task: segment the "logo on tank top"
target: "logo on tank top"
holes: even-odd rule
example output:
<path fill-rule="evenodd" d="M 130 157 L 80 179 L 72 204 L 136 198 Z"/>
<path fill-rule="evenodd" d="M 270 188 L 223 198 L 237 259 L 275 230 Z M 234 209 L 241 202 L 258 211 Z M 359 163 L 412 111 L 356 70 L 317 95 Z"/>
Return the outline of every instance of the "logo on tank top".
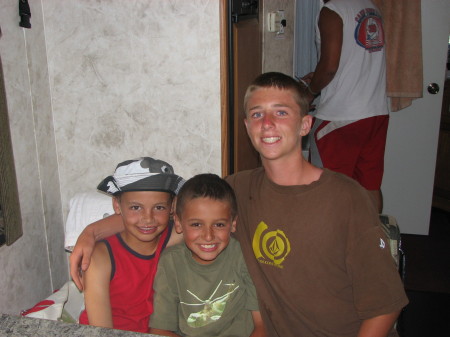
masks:
<path fill-rule="evenodd" d="M 362 47 L 370 52 L 380 51 L 383 47 L 385 42 L 384 39 L 384 33 L 381 16 L 372 8 L 368 8 L 361 10 L 355 18 L 357 25 L 355 31 L 355 39 L 358 45 Z"/>
<path fill-rule="evenodd" d="M 274 267 L 283 268 L 283 262 L 290 252 L 291 249 L 289 240 L 282 230 L 269 231 L 267 226 L 264 222 L 260 222 L 254 234 L 252 245 L 253 251 L 257 260 L 261 263 L 274 266 Z"/>

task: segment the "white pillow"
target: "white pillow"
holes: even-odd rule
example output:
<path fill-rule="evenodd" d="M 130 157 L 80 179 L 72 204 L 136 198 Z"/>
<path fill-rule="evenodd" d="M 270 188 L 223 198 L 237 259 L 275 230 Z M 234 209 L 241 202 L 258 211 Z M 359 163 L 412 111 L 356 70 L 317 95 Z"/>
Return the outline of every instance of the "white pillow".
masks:
<path fill-rule="evenodd" d="M 67 250 L 72 251 L 78 237 L 86 226 L 96 221 L 115 213 L 112 206 L 112 198 L 99 192 L 88 192 L 86 193 L 77 193 L 70 201 L 70 208 L 65 227 L 65 243 L 64 245 Z"/>

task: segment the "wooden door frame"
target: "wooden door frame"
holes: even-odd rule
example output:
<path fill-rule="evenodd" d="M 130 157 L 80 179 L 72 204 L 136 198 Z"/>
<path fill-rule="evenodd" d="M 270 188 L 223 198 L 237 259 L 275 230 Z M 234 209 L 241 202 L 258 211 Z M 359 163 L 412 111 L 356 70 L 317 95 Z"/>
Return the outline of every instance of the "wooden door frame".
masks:
<path fill-rule="evenodd" d="M 222 177 L 225 177 L 230 174 L 230 143 L 229 141 L 231 132 L 229 120 L 230 102 L 230 84 L 229 61 L 230 63 L 229 54 L 229 17 L 228 19 L 229 11 L 228 0 L 220 0 L 219 8 L 220 22 L 220 72 L 221 118 L 221 169 Z"/>
<path fill-rule="evenodd" d="M 242 60 L 235 54 L 242 48 L 246 49 L 246 47 L 239 47 L 242 37 L 238 37 L 237 29 L 236 25 L 244 29 L 253 27 L 248 25 L 249 19 L 255 18 L 254 12 L 251 9 L 250 13 L 234 13 L 234 9 L 232 9 L 231 0 L 219 0 L 220 30 L 220 79 L 221 111 L 221 169 L 223 178 L 239 170 L 250 169 L 260 165 L 259 159 L 259 155 L 254 149 L 249 140 L 244 126 L 242 121 L 242 117 L 237 113 L 241 110 L 240 103 L 238 108 L 236 104 L 236 99 L 243 100 L 242 94 L 241 79 L 242 74 L 238 67 L 242 67 Z M 260 22 L 261 22 L 260 1 L 258 5 L 258 34 L 261 34 Z M 262 36 L 258 37 L 258 48 L 261 48 L 262 40 Z M 256 72 L 260 75 L 262 68 L 261 59 L 258 59 L 261 68 Z M 250 157 L 243 157 L 244 152 L 249 151 Z M 248 84 L 254 79 L 252 77 Z M 259 51 L 261 57 L 262 50 Z"/>

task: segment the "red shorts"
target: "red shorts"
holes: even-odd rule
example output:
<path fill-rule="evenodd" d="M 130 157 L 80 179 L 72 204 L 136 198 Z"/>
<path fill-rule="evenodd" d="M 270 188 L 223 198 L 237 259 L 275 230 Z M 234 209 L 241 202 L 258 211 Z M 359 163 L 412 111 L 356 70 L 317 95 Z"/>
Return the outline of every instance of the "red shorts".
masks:
<path fill-rule="evenodd" d="M 384 169 L 384 157 L 387 131 L 389 119 L 389 115 L 381 115 L 367 118 L 350 123 L 344 126 L 336 126 L 335 124 L 340 122 L 334 122 L 315 120 L 314 123 L 321 122 L 314 134 L 314 138 L 323 167 L 339 172 L 351 177 L 359 182 L 362 186 L 368 190 L 380 190 Z M 315 151 L 312 147 L 311 151 Z"/>

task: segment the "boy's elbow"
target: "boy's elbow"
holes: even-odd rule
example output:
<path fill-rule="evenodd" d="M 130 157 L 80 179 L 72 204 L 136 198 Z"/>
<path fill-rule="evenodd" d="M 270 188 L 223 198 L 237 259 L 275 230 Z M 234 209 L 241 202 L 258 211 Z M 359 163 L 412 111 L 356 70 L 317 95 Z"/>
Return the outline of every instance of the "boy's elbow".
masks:
<path fill-rule="evenodd" d="M 335 76 L 337 72 L 337 68 L 333 68 L 329 70 L 326 73 L 327 78 L 331 81 Z"/>

